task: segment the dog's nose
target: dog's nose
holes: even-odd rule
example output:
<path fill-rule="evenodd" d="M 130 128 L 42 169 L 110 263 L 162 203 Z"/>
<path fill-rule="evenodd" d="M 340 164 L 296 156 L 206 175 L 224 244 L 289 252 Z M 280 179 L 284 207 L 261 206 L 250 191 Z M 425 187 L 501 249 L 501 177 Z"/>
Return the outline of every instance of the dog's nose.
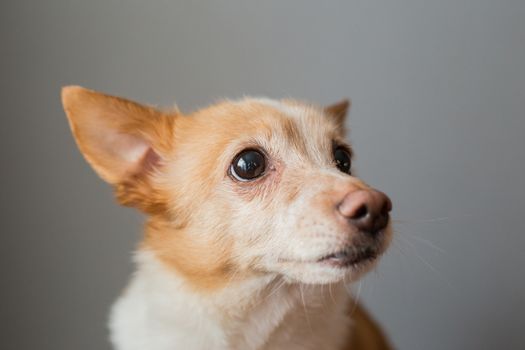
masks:
<path fill-rule="evenodd" d="M 359 190 L 348 193 L 338 205 L 338 210 L 340 214 L 348 220 L 348 222 L 364 233 L 372 235 L 376 235 L 381 230 L 387 226 L 389 219 L 389 213 L 392 208 L 392 204 L 389 198 L 384 193 L 374 190 Z"/>

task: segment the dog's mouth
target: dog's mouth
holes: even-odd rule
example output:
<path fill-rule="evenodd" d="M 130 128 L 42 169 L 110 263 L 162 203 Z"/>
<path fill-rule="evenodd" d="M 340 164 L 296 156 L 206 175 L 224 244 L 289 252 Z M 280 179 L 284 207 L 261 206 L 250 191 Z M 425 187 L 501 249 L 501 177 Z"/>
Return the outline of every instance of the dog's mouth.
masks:
<path fill-rule="evenodd" d="M 335 267 L 344 268 L 354 266 L 374 260 L 379 254 L 378 249 L 371 246 L 349 246 L 341 250 L 331 254 L 325 256 L 317 260 L 318 263 L 328 264 Z"/>

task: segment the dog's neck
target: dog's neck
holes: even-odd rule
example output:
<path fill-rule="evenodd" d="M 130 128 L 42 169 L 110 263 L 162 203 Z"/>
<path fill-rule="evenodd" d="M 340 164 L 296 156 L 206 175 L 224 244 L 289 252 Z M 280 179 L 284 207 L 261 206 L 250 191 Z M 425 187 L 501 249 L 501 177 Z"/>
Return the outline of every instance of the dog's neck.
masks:
<path fill-rule="evenodd" d="M 286 340 L 292 332 L 306 342 L 300 348 L 314 348 L 317 337 L 325 342 L 327 333 L 333 336 L 347 333 L 348 325 L 347 310 L 339 310 L 349 297 L 342 284 L 331 286 L 308 286 L 285 282 L 282 278 L 275 276 L 254 277 L 240 282 L 231 283 L 218 291 L 202 293 L 196 292 L 186 280 L 169 269 L 150 252 L 141 249 L 136 255 L 137 271 L 127 290 L 114 307 L 111 319 L 112 339 L 117 349 L 127 350 L 148 348 L 155 349 L 185 348 L 198 349 L 268 349 L 278 345 L 286 345 Z M 316 346 L 330 349 L 324 343 Z M 146 339 L 147 343 L 138 343 L 139 339 Z M 316 333 L 322 333 L 323 336 L 314 337 Z M 342 341 L 335 338 L 334 343 Z"/>

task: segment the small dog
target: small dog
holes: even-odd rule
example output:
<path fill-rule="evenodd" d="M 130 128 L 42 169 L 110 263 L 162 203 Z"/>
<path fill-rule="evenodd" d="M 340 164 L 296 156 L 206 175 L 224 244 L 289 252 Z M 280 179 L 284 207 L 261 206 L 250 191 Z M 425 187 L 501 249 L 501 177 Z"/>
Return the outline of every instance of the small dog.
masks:
<path fill-rule="evenodd" d="M 188 115 L 175 110 L 165 111 L 75 86 L 62 89 L 62 102 L 78 146 L 88 162 L 101 177 L 114 187 L 118 201 L 125 206 L 136 207 L 148 216 L 145 235 L 135 254 L 137 269 L 129 285 L 113 307 L 110 319 L 111 342 L 118 350 L 231 349 L 388 349 L 389 345 L 376 325 L 349 295 L 345 287 L 371 269 L 390 243 L 392 232 L 389 217 L 391 202 L 386 195 L 371 188 L 351 173 L 352 149 L 345 140 L 345 119 L 349 106 L 348 100 L 325 108 L 292 100 L 274 100 L 263 98 L 248 98 L 237 101 L 225 101 Z"/>

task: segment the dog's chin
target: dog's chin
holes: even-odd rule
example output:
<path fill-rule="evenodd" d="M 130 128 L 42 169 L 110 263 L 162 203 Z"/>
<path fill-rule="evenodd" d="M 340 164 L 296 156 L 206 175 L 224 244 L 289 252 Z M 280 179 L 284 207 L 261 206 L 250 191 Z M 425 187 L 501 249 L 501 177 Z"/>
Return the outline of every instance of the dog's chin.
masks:
<path fill-rule="evenodd" d="M 344 280 L 345 283 L 350 283 L 358 279 L 370 270 L 376 266 L 380 253 L 369 249 L 365 249 L 351 253 L 352 249 L 347 248 L 335 253 L 329 254 L 318 259 L 312 260 L 291 260 L 281 263 L 279 273 L 291 282 L 295 282 L 309 284 L 326 284 L 335 283 Z"/>
<path fill-rule="evenodd" d="M 278 272 L 290 281 L 309 284 L 328 284 L 342 281 L 349 283 L 356 281 L 377 265 L 379 259 L 389 245 L 391 234 L 390 230 L 386 230 L 382 235 L 373 240 L 359 244 L 353 244 L 341 247 L 325 254 L 319 254 L 317 257 L 308 259 L 288 259 L 280 262 Z"/>

